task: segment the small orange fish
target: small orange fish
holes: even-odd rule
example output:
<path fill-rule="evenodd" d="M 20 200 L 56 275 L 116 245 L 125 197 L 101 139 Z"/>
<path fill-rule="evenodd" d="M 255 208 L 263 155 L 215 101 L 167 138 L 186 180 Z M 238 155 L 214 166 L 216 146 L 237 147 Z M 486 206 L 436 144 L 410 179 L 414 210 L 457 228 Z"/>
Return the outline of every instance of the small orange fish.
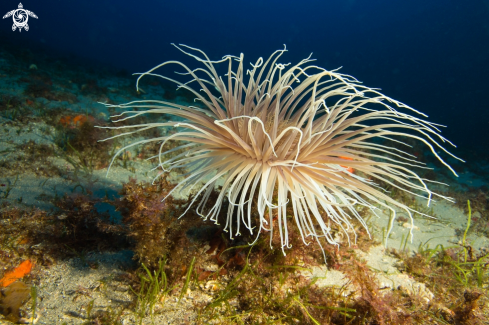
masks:
<path fill-rule="evenodd" d="M 354 172 L 354 169 L 351 167 L 340 165 L 341 167 L 345 168 L 347 172 L 352 173 Z M 353 160 L 353 158 L 341 156 L 338 157 L 345 160 Z"/>
<path fill-rule="evenodd" d="M 6 273 L 2 279 L 0 279 L 0 287 L 6 287 L 13 283 L 19 279 L 23 278 L 26 275 L 30 273 L 33 265 L 31 261 L 29 260 L 25 260 L 27 261 L 22 262 L 19 266 L 12 271 Z"/>

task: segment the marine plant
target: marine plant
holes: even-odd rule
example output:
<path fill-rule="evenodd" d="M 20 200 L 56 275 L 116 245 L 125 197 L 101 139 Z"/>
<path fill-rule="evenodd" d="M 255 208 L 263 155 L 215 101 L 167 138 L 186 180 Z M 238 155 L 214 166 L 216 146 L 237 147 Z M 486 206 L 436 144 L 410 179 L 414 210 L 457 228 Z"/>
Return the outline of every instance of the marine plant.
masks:
<path fill-rule="evenodd" d="M 425 198 L 428 206 L 434 197 L 452 200 L 428 188 L 429 180 L 422 178 L 415 170 L 430 169 L 409 152 L 410 145 L 404 139 L 412 139 L 425 145 L 441 163 L 456 175 L 454 171 L 437 152 L 442 152 L 457 159 L 439 143 L 452 144 L 440 134 L 440 125 L 425 120 L 426 115 L 363 84 L 353 77 L 334 70 L 329 71 L 313 64 L 310 56 L 294 65 L 278 63 L 278 59 L 286 52 L 286 48 L 274 52 L 266 61 L 261 57 L 247 70 L 244 65 L 244 55 L 236 56 L 228 55 L 214 62 L 203 51 L 184 45 L 174 46 L 204 66 L 193 69 L 178 61 L 167 61 L 139 75 L 136 85 L 138 89 L 142 77 L 153 76 L 176 83 L 179 89 L 186 89 L 194 95 L 200 106 L 187 106 L 160 100 L 140 100 L 118 105 L 104 103 L 110 109 L 121 109 L 125 111 L 112 117 L 114 122 L 122 125 L 105 127 L 109 129 L 122 129 L 126 131 L 105 140 L 158 128 L 173 127 L 178 129 L 176 133 L 135 141 L 121 148 L 112 160 L 132 146 L 154 143 L 160 144 L 160 148 L 154 157 L 158 159 L 157 166 L 165 172 L 178 168 L 189 170 L 185 176 L 163 200 L 176 190 L 189 192 L 196 188 L 193 199 L 183 212 L 182 216 L 199 200 L 196 211 L 205 220 L 209 219 L 218 225 L 221 207 L 228 206 L 224 229 L 231 237 L 239 235 L 244 227 L 257 239 L 262 232 L 280 232 L 280 249 L 290 248 L 289 235 L 289 222 L 293 220 L 304 243 L 323 240 L 331 244 L 338 245 L 331 227 L 333 223 L 345 233 L 348 242 L 356 235 L 350 219 L 355 217 L 367 228 L 358 210 L 365 206 L 375 215 L 380 208 L 390 210 L 395 220 L 397 209 L 404 210 L 413 223 L 414 209 L 392 198 L 378 183 L 382 182 L 412 195 Z M 156 120 L 141 124 L 127 125 L 127 120 L 146 115 L 164 114 L 174 117 L 173 121 Z M 173 64 L 184 70 L 176 73 L 189 80 L 181 81 L 155 73 L 156 69 Z M 210 209 L 205 210 L 211 193 L 222 179 L 222 190 Z M 162 150 L 168 141 L 184 141 L 177 147 L 166 151 Z M 221 63 L 227 64 L 227 73 L 221 76 L 216 66 Z M 287 210 L 291 205 L 294 211 L 290 214 Z M 233 62 L 237 62 L 237 69 L 233 69 Z"/>
<path fill-rule="evenodd" d="M 139 324 L 142 324 L 144 317 L 148 311 L 151 316 L 152 322 L 154 325 L 154 309 L 156 304 L 167 292 L 167 279 L 164 271 L 166 260 L 158 261 L 158 268 L 152 274 L 146 266 L 142 263 L 145 273 L 139 273 L 140 283 L 140 288 L 139 293 L 135 293 L 137 297 L 137 308 L 135 313 L 139 319 Z"/>
<path fill-rule="evenodd" d="M 418 281 L 426 284 L 427 288 L 435 295 L 429 305 L 421 304 L 417 311 L 419 317 L 427 318 L 437 324 L 483 324 L 487 323 L 488 294 L 486 289 L 489 284 L 489 254 L 485 248 L 478 250 L 471 245 L 467 239 L 467 233 L 471 224 L 471 202 L 467 200 L 468 216 L 466 229 L 457 245 L 445 247 L 439 243 L 435 248 L 430 248 L 428 241 L 420 245 L 417 251 L 412 254 L 406 250 L 398 251 L 391 249 L 390 253 L 401 260 L 404 271 Z M 433 308 L 437 311 L 433 314 Z"/>
<path fill-rule="evenodd" d="M 162 199 L 174 186 L 164 177 L 153 184 L 141 183 L 137 183 L 136 179 L 130 177 L 129 182 L 124 184 L 120 194 L 123 195 L 123 199 L 114 203 L 122 216 L 123 223 L 127 226 L 128 230 L 127 236 L 133 240 L 135 244 L 133 249 L 138 259 L 150 268 L 157 268 L 160 260 L 165 257 L 168 252 L 172 250 L 178 241 L 179 237 L 182 237 L 181 229 L 184 229 L 182 220 L 178 220 L 173 216 L 182 210 L 178 207 L 187 203 L 183 200 L 178 200 L 171 197 L 166 202 L 161 202 Z"/>

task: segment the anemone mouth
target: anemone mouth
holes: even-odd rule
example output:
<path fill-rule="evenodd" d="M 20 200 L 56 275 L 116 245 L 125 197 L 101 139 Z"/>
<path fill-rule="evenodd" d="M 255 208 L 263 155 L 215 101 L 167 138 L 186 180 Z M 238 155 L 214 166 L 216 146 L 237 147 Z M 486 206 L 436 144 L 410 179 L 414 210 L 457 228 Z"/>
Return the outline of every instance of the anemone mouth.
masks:
<path fill-rule="evenodd" d="M 433 197 L 452 200 L 429 189 L 427 180 L 419 176 L 414 170 L 429 168 L 408 152 L 410 147 L 405 139 L 413 139 L 426 145 L 436 158 L 456 175 L 455 171 L 439 156 L 437 149 L 458 160 L 438 142 L 452 144 L 440 134 L 439 125 L 425 120 L 425 115 L 406 105 L 382 94 L 377 89 L 366 87 L 353 77 L 334 70 L 329 71 L 312 64 L 311 56 L 294 65 L 276 63 L 287 49 L 275 51 L 265 62 L 261 57 L 245 73 L 243 53 L 239 57 L 228 55 L 217 61 L 211 61 L 203 51 L 184 45 L 173 45 L 179 50 L 202 64 L 204 68 L 191 69 L 180 61 L 167 61 L 144 73 L 138 74 L 137 89 L 142 76 L 154 76 L 168 80 L 193 93 L 205 109 L 154 100 L 136 101 L 119 105 L 104 104 L 109 107 L 123 109 L 123 113 L 112 116 L 115 124 L 145 114 L 166 114 L 184 119 L 184 121 L 105 127 L 109 129 L 129 129 L 106 140 L 159 127 L 174 127 L 178 130 L 175 134 L 134 142 L 120 149 L 114 158 L 129 147 L 150 142 L 162 143 L 156 157 L 159 167 L 165 171 L 175 168 L 186 168 L 188 172 L 185 177 L 173 190 L 193 189 L 197 192 L 186 212 L 199 200 L 196 210 L 202 217 L 218 223 L 218 216 L 225 198 L 230 202 L 224 228 L 231 236 L 239 234 L 243 227 L 258 239 L 260 232 L 278 229 L 281 240 L 281 249 L 289 248 L 287 207 L 292 207 L 292 218 L 299 230 L 303 241 L 325 239 L 329 244 L 338 245 L 331 233 L 330 223 L 334 222 L 344 231 L 350 241 L 349 233 L 355 235 L 350 219 L 355 217 L 368 230 L 356 206 L 368 207 L 374 215 L 379 207 L 390 209 L 395 220 L 396 208 L 405 211 L 413 222 L 412 213 L 416 211 L 393 199 L 377 183 L 382 182 L 416 196 L 425 198 L 428 206 Z M 170 64 L 179 65 L 185 72 L 177 74 L 191 77 L 186 83 L 154 73 L 157 69 Z M 210 211 L 202 211 L 219 179 L 223 180 L 222 191 Z M 176 148 L 163 152 L 162 148 L 167 142 L 176 140 L 186 142 Z M 227 75 L 219 76 L 214 65 L 228 63 Z M 258 212 L 258 219 L 251 218 L 252 203 Z M 183 154 L 169 155 L 183 149 Z M 233 70 L 233 61 L 238 63 L 237 69 Z"/>

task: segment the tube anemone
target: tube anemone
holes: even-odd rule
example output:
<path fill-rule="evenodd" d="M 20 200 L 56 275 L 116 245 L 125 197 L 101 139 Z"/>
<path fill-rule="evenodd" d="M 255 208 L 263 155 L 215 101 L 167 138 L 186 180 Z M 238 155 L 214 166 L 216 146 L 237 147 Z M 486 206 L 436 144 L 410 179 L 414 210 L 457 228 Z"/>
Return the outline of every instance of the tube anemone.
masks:
<path fill-rule="evenodd" d="M 305 244 L 310 239 L 317 241 L 322 237 L 330 244 L 338 245 L 331 232 L 331 222 L 336 223 L 346 234 L 356 236 L 350 221 L 354 217 L 368 230 L 357 208 L 365 205 L 375 214 L 379 208 L 391 209 L 394 219 L 398 210 L 404 210 L 412 220 L 413 209 L 393 199 L 378 184 L 387 184 L 416 196 L 425 198 L 428 206 L 433 197 L 452 200 L 429 190 L 427 179 L 420 177 L 414 170 L 429 169 L 412 154 L 407 152 L 411 146 L 406 143 L 406 138 L 414 139 L 426 145 L 436 158 L 456 175 L 455 171 L 438 155 L 439 150 L 457 159 L 438 143 L 452 144 L 440 135 L 439 125 L 425 120 L 426 115 L 371 88 L 365 86 L 351 76 L 327 70 L 311 64 L 310 56 L 295 65 L 277 63 L 286 49 L 275 51 L 265 62 L 261 57 L 245 71 L 243 53 L 239 57 L 228 55 L 217 61 L 212 61 L 200 50 L 183 45 L 173 46 L 202 64 L 201 68 L 191 69 L 179 61 L 167 61 L 140 75 L 137 81 L 137 89 L 142 76 L 155 76 L 174 82 L 181 88 L 191 91 L 204 108 L 180 105 L 170 102 L 153 100 L 135 101 L 120 105 L 104 104 L 125 111 L 112 117 L 114 122 L 121 122 L 145 114 L 167 114 L 184 120 L 111 127 L 107 128 L 128 130 L 117 137 L 155 128 L 172 126 L 178 129 L 174 134 L 135 142 L 119 150 L 115 157 L 131 146 L 152 142 L 161 143 L 159 153 L 154 157 L 159 159 L 158 166 L 165 171 L 175 168 L 184 168 L 189 171 L 173 190 L 195 189 L 196 194 L 185 212 L 199 200 L 196 210 L 198 214 L 217 223 L 220 210 L 226 197 L 229 203 L 224 229 L 229 232 L 231 238 L 245 228 L 257 239 L 262 231 L 279 231 L 282 252 L 289 248 L 288 221 L 293 219 Z M 180 66 L 190 80 L 184 83 L 155 73 L 157 69 L 170 64 Z M 207 211 L 203 210 L 219 178 L 223 181 L 222 189 L 212 208 Z M 176 148 L 165 152 L 161 149 L 167 142 L 176 140 L 185 142 Z M 223 77 L 219 76 L 215 64 L 228 64 L 228 71 Z M 255 207 L 259 217 L 253 219 L 251 209 Z M 287 218 L 287 207 L 292 208 L 294 214 Z M 184 153 L 174 155 L 179 149 L 184 149 Z M 233 71 L 233 62 L 237 62 L 237 69 Z"/>

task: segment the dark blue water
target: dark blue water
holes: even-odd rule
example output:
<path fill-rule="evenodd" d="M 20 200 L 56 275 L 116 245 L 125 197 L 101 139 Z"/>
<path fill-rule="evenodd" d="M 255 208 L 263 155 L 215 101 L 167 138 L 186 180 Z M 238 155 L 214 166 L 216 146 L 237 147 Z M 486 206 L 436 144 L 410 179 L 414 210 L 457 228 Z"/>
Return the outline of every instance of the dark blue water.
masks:
<path fill-rule="evenodd" d="M 489 0 L 475 0 L 467 1 L 443 0 L 421 1 L 378 0 L 294 1 L 289 0 L 209 1 L 186 0 L 182 1 L 46 1 L 23 1 L 24 8 L 35 12 L 40 19 L 29 18 L 30 31 L 11 32 L 12 19 L 3 19 L 0 24 L 0 40 L 3 45 L 50 51 L 51 55 L 75 61 L 82 59 L 133 72 L 140 72 L 168 59 L 187 60 L 171 46 L 171 42 L 186 44 L 203 49 L 211 58 L 217 59 L 226 54 L 244 53 L 247 62 L 255 62 L 259 56 L 267 56 L 285 43 L 289 51 L 282 61 L 295 62 L 313 53 L 319 65 L 330 70 L 343 65 L 342 72 L 355 76 L 369 86 L 382 88 L 385 94 L 402 101 L 428 114 L 431 120 L 448 126 L 443 133 L 461 147 L 483 153 L 489 151 Z M 0 5 L 2 15 L 18 6 L 17 1 L 3 0 Z"/>

